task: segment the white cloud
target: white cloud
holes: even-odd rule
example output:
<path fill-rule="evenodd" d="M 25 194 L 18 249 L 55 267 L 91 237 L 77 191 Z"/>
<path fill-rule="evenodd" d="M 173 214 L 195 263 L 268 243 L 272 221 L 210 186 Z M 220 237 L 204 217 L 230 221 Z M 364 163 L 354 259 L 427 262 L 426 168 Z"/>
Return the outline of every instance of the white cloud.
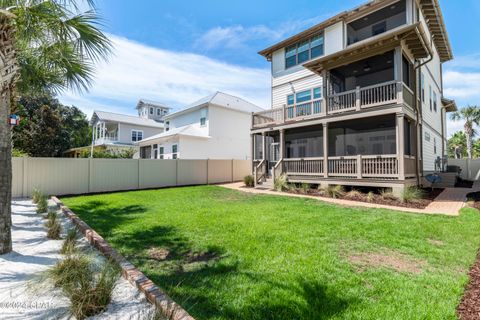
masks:
<path fill-rule="evenodd" d="M 239 48 L 247 45 L 248 41 L 261 40 L 266 40 L 271 42 L 278 41 L 292 34 L 309 27 L 325 19 L 329 16 L 328 13 L 308 19 L 303 19 L 291 20 L 273 28 L 263 25 L 257 25 L 249 27 L 245 27 L 241 25 L 236 25 L 224 27 L 220 27 L 220 26 L 210 29 L 197 39 L 195 46 L 205 48 L 203 49 L 226 48 Z"/>
<path fill-rule="evenodd" d="M 240 96 L 264 108 L 268 108 L 270 104 L 270 71 L 266 69 L 244 67 L 225 63 L 202 55 L 165 50 L 152 47 L 113 35 L 109 35 L 115 47 L 115 53 L 107 63 L 100 63 L 97 68 L 95 81 L 89 93 L 82 96 L 71 92 L 63 94 L 59 99 L 66 104 L 74 104 L 90 115 L 93 109 L 100 109 L 126 113 L 135 113 L 134 107 L 138 99 L 142 98 L 160 101 L 176 107 L 180 107 L 216 91 L 222 91 Z"/>

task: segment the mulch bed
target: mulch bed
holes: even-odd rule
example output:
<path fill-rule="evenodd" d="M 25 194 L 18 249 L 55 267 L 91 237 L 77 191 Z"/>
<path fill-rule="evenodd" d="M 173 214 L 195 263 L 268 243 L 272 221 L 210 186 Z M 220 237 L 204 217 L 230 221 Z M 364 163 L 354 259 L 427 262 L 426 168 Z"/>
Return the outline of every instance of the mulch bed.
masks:
<path fill-rule="evenodd" d="M 478 253 L 476 261 L 469 273 L 469 277 L 470 279 L 463 297 L 457 309 L 457 313 L 460 320 L 476 320 L 480 319 L 480 253 Z"/>
<path fill-rule="evenodd" d="M 343 196 L 337 198 L 342 199 L 370 203 L 375 203 L 385 205 L 419 209 L 423 209 L 427 207 L 443 190 L 442 188 L 436 188 L 432 190 L 431 188 L 423 188 L 425 193 L 424 198 L 409 202 L 403 202 L 398 199 L 390 199 L 382 197 L 380 194 L 374 194 L 372 199 L 369 201 L 367 198 L 367 193 L 357 196 L 349 196 L 347 191 Z M 311 189 L 307 194 L 323 198 L 329 198 L 324 195 L 320 194 L 317 190 Z M 289 190 L 288 193 L 302 194 L 302 191 L 298 190 Z"/>

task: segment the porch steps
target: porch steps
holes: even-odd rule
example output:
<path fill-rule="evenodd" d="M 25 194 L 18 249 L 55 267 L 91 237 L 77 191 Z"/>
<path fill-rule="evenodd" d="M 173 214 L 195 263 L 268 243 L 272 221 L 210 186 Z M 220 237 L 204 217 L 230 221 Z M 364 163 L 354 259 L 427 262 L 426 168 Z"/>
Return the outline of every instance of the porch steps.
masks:
<path fill-rule="evenodd" d="M 274 188 L 273 179 L 271 178 L 267 178 L 266 180 L 262 182 L 257 184 L 256 188 L 260 189 L 264 189 L 271 190 Z"/>

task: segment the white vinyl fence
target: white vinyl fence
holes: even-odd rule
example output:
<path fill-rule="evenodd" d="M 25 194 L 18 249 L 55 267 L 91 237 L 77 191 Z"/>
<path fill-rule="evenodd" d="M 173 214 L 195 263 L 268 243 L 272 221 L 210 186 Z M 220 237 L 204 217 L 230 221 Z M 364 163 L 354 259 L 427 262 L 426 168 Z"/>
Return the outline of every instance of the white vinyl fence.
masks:
<path fill-rule="evenodd" d="M 54 195 L 79 194 L 125 190 L 130 190 L 176 186 L 196 185 L 241 181 L 245 175 L 251 174 L 251 161 L 247 160 L 182 160 L 116 159 L 41 158 L 13 158 L 13 165 L 12 187 L 13 197 L 29 197 L 36 188 L 47 194 Z"/>
<path fill-rule="evenodd" d="M 454 165 L 459 166 L 462 170 L 460 176 L 465 179 L 470 180 L 479 180 L 480 178 L 480 159 L 448 159 L 448 165 Z"/>

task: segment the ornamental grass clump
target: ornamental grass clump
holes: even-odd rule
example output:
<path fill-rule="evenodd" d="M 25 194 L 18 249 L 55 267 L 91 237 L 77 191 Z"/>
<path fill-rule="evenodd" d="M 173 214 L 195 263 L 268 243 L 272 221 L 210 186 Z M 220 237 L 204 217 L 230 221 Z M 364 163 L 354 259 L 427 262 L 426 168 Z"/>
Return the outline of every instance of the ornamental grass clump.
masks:
<path fill-rule="evenodd" d="M 394 195 L 392 191 L 388 189 L 385 189 L 381 191 L 380 196 L 385 200 L 389 200 L 394 201 L 399 199 Z"/>
<path fill-rule="evenodd" d="M 48 201 L 46 196 L 42 195 L 40 195 L 42 196 L 38 199 L 36 211 L 38 213 L 46 213 L 48 210 Z"/>
<path fill-rule="evenodd" d="M 401 198 L 402 202 L 414 202 L 420 200 L 424 197 L 425 193 L 423 189 L 416 187 L 407 187 L 402 191 Z"/>
<path fill-rule="evenodd" d="M 64 293 L 69 299 L 71 303 L 70 308 L 71 314 L 77 319 L 82 319 L 99 314 L 105 311 L 111 300 L 112 293 L 120 274 L 120 269 L 114 262 L 108 261 L 102 262 L 100 266 L 95 260 L 89 257 L 83 252 L 77 252 L 79 253 L 67 255 L 65 259 L 59 262 L 49 270 L 48 275 L 56 287 L 61 288 Z"/>
<path fill-rule="evenodd" d="M 369 191 L 366 197 L 368 203 L 369 202 L 373 202 L 375 200 L 375 196 L 373 192 L 371 191 Z"/>
<path fill-rule="evenodd" d="M 50 239 L 60 239 L 60 236 L 62 228 L 61 224 L 56 213 L 57 212 L 52 211 L 48 213 L 48 218 L 45 224 L 45 226 L 47 229 L 47 237 Z"/>
<path fill-rule="evenodd" d="M 280 192 L 284 191 L 288 189 L 288 185 L 287 176 L 286 177 L 285 173 L 274 179 L 274 188 L 275 190 Z"/>
<path fill-rule="evenodd" d="M 329 197 L 334 198 L 338 198 L 344 195 L 345 193 L 344 187 L 342 185 L 338 185 L 332 186 L 331 185 L 325 188 L 325 194 Z"/>
<path fill-rule="evenodd" d="M 76 246 L 77 232 L 76 228 L 72 228 L 68 230 L 68 231 L 60 251 L 63 254 L 72 254 L 76 252 Z"/>
<path fill-rule="evenodd" d="M 43 193 L 38 189 L 35 188 L 33 191 L 32 196 L 32 202 L 35 204 L 37 204 L 39 201 L 42 196 L 43 198 Z"/>
<path fill-rule="evenodd" d="M 246 187 L 254 187 L 254 177 L 252 175 L 248 175 L 243 178 L 243 181 Z"/>
<path fill-rule="evenodd" d="M 308 194 L 310 189 L 310 184 L 306 183 L 302 183 L 301 186 L 301 190 L 303 194 Z"/>

